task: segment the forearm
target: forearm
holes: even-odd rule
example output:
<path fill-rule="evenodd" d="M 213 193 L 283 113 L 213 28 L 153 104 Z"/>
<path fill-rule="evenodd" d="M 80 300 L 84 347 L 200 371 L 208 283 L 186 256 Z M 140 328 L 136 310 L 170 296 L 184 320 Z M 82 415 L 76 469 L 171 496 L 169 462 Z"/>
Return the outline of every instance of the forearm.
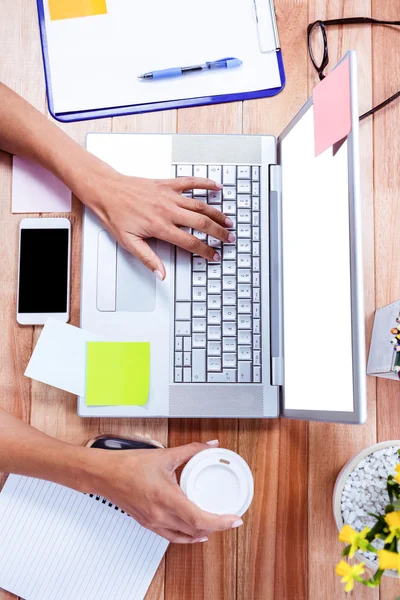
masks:
<path fill-rule="evenodd" d="M 89 174 L 95 176 L 111 169 L 97 158 L 89 153 L 31 105 L 7 87 L 0 83 L 0 149 L 21 156 L 39 164 L 52 172 L 68 186 L 78 196 Z"/>
<path fill-rule="evenodd" d="M 51 481 L 82 491 L 97 491 L 90 489 L 91 476 L 94 469 L 93 459 L 97 458 L 96 451 L 87 448 L 71 445 L 60 441 L 48 436 L 29 425 L 21 421 L 4 410 L 0 409 L 0 471 L 35 477 Z"/>

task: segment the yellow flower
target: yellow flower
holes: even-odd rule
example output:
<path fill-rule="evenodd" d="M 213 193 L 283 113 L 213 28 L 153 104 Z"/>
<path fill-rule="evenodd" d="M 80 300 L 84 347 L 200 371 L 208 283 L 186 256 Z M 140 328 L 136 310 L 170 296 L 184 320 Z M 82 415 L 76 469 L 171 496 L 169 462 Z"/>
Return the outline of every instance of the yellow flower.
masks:
<path fill-rule="evenodd" d="M 386 550 L 378 550 L 379 564 L 379 569 L 385 570 L 386 569 L 393 569 L 398 570 L 400 577 L 400 554 Z"/>
<path fill-rule="evenodd" d="M 385 515 L 385 519 L 387 524 L 388 524 L 390 533 L 388 537 L 386 538 L 385 543 L 390 544 L 393 540 L 396 535 L 400 539 L 400 512 L 394 511 Z"/>
<path fill-rule="evenodd" d="M 352 558 L 358 549 L 367 550 L 369 544 L 368 540 L 365 539 L 367 534 L 371 531 L 367 526 L 361 532 L 357 532 L 349 525 L 344 525 L 340 532 L 338 537 L 339 541 L 343 542 L 351 546 L 349 554 L 349 558 Z"/>
<path fill-rule="evenodd" d="M 360 576 L 364 573 L 364 568 L 363 570 L 364 563 L 359 563 L 353 566 L 349 565 L 348 563 L 343 560 L 341 560 L 336 567 L 336 573 L 342 577 L 341 582 L 346 584 L 345 589 L 346 593 L 352 591 L 354 584 L 354 580 L 360 580 Z"/>
<path fill-rule="evenodd" d="M 397 472 L 397 473 L 394 478 L 399 484 L 400 482 L 400 463 L 396 465 L 395 469 Z"/>

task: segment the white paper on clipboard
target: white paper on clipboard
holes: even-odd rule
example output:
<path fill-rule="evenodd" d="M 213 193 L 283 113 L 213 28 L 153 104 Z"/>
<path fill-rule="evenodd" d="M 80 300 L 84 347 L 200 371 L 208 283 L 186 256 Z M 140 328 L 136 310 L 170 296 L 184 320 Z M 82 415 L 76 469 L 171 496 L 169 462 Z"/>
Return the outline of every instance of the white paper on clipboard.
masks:
<path fill-rule="evenodd" d="M 107 0 L 107 14 L 97 16 L 51 21 L 47 1 L 45 0 L 45 19 L 52 93 L 55 113 L 62 113 L 181 99 L 249 92 L 280 87 L 281 82 L 276 52 L 262 53 L 260 49 L 253 0 L 204 0 L 197 2 L 190 0 L 152 0 L 148 2 L 127 0 Z M 143 82 L 136 79 L 141 73 L 167 68 L 200 64 L 227 57 L 237 57 L 244 62 L 240 68 L 220 70 L 170 79 Z"/>

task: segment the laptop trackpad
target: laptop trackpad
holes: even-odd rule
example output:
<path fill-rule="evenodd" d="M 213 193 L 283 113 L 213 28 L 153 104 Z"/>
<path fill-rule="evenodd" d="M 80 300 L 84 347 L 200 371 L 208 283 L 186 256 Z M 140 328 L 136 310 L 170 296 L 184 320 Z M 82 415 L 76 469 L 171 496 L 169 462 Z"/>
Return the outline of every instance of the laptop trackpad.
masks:
<path fill-rule="evenodd" d="M 147 269 L 139 260 L 118 245 L 117 248 L 117 270 L 116 293 L 116 311 L 137 312 L 151 312 L 155 310 L 156 306 L 156 279 L 152 272 Z M 151 248 L 157 252 L 157 243 L 155 239 L 147 240 Z"/>

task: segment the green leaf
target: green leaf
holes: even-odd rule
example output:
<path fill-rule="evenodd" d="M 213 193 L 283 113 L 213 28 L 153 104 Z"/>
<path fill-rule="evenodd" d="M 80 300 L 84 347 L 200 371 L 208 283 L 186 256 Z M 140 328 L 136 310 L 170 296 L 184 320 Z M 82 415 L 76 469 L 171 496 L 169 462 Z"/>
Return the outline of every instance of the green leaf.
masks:
<path fill-rule="evenodd" d="M 379 586 L 383 572 L 384 572 L 384 570 L 378 569 L 375 573 L 367 582 L 367 586 L 370 587 L 375 587 Z"/>
<path fill-rule="evenodd" d="M 347 556 L 350 552 L 351 547 L 352 546 L 348 545 L 343 549 L 342 554 L 343 557 Z"/>

